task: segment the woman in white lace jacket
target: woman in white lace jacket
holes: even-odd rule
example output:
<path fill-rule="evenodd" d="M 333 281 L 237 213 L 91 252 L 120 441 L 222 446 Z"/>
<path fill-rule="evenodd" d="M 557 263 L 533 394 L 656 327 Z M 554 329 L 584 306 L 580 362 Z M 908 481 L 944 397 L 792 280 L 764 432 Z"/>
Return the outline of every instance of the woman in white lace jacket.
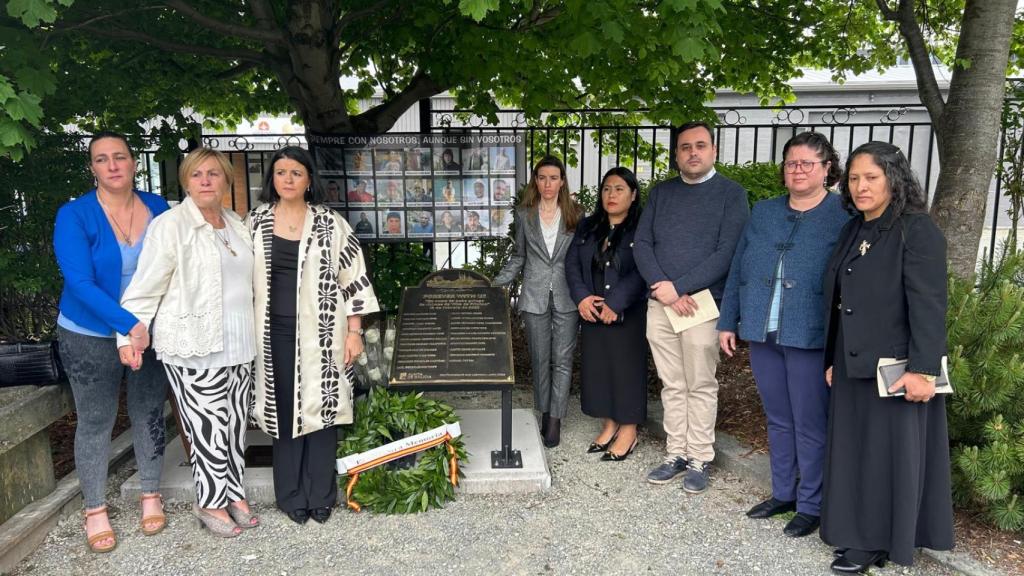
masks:
<path fill-rule="evenodd" d="M 136 273 L 121 300 L 122 307 L 134 314 L 146 327 L 153 321 L 153 346 L 165 368 L 191 449 L 190 461 L 198 495 L 192 513 L 216 536 L 231 537 L 260 523 L 246 503 L 243 481 L 245 432 L 247 423 L 255 347 L 252 284 L 253 255 L 250 237 L 238 215 L 222 207 L 222 198 L 232 188 L 234 171 L 226 155 L 203 147 L 189 153 L 180 166 L 179 177 L 188 195 L 180 204 L 152 220 Z M 133 347 L 135 367 L 148 344 L 148 334 L 141 340 L 119 336 L 119 348 Z"/>

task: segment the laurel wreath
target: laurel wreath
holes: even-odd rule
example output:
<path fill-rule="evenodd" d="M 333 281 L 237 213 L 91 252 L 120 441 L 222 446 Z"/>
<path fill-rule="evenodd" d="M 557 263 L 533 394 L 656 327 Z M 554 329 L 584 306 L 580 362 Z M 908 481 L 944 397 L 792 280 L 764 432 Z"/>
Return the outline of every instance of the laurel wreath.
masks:
<path fill-rule="evenodd" d="M 351 496 L 360 506 L 378 513 L 414 513 L 442 507 L 455 499 L 454 487 L 450 480 L 451 465 L 448 448 L 443 444 L 418 453 L 416 464 L 410 468 L 400 469 L 387 465 L 377 467 L 360 474 Z M 354 422 L 339 445 L 338 457 L 361 453 L 399 439 L 428 431 L 445 424 L 455 423 L 459 420 L 452 407 L 440 402 L 424 398 L 422 393 L 395 393 L 381 387 L 373 387 L 367 396 L 357 401 L 355 407 Z M 465 462 L 468 456 L 460 436 L 449 442 L 460 462 Z M 346 474 L 339 481 L 343 491 L 350 477 Z M 464 476 L 460 468 L 458 477 Z"/>

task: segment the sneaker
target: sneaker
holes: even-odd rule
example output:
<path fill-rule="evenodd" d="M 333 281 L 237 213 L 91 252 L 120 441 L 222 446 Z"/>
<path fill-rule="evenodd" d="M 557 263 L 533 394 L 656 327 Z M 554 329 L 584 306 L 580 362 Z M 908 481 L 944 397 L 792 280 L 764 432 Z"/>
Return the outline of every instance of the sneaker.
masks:
<path fill-rule="evenodd" d="M 675 455 L 669 455 L 661 464 L 649 472 L 647 479 L 649 483 L 656 484 L 667 484 L 677 477 L 683 474 L 687 468 L 687 461 L 683 456 Z"/>
<path fill-rule="evenodd" d="M 706 491 L 709 477 L 709 463 L 694 460 L 690 460 L 687 466 L 686 474 L 683 480 L 683 490 L 689 493 L 698 494 Z"/>

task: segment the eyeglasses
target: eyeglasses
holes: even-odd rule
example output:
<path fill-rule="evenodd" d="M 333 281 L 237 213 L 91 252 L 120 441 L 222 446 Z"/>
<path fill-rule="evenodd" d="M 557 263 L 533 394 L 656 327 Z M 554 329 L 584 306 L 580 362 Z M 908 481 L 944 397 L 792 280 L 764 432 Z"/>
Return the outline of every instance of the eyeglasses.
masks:
<path fill-rule="evenodd" d="M 812 171 L 815 166 L 819 164 L 825 164 L 827 161 L 819 161 L 801 160 L 799 161 L 793 160 L 784 162 L 783 165 L 785 172 L 790 173 L 794 173 L 798 171 L 806 173 Z"/>

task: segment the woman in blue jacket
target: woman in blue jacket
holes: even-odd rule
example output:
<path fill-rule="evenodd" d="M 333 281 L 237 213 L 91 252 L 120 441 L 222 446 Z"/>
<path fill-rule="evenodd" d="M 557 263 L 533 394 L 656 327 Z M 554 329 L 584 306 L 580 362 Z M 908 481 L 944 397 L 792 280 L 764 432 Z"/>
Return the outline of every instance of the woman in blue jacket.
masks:
<path fill-rule="evenodd" d="M 772 496 L 746 513 L 750 518 L 766 518 L 795 509 L 797 513 L 784 528 L 785 535 L 797 537 L 811 534 L 820 524 L 821 491 L 827 430 L 828 390 L 822 370 L 824 340 L 822 283 L 825 267 L 842 228 L 850 217 L 839 196 L 826 190 L 838 182 L 841 172 L 838 156 L 826 138 L 819 133 L 805 132 L 791 138 L 783 149 L 782 181 L 790 194 L 756 203 L 735 252 L 723 296 L 719 325 L 721 349 L 730 357 L 735 353 L 737 336 L 750 342 L 750 363 L 767 417 L 772 477 Z"/>
<path fill-rule="evenodd" d="M 100 131 L 89 143 L 90 167 L 96 182 L 96 188 L 62 206 L 57 215 L 54 234 L 54 250 L 64 281 L 57 322 L 61 356 L 71 384 L 77 412 L 75 459 L 84 497 L 86 542 L 92 552 L 110 552 L 118 544 L 106 513 L 105 498 L 111 434 L 117 412 L 120 383 L 125 376 L 125 363 L 135 368 L 127 373 L 127 410 L 132 423 L 134 448 L 143 486 L 141 531 L 148 536 L 162 531 L 166 522 L 158 492 L 165 440 L 162 409 L 166 396 L 166 377 L 151 348 L 142 357 L 126 349 L 123 358 L 115 345 L 115 333 L 128 335 L 141 350 L 148 347 L 148 329 L 119 304 L 120 298 L 133 276 L 149 222 L 169 207 L 161 197 L 134 189 L 136 162 L 124 135 Z"/>
<path fill-rule="evenodd" d="M 588 449 L 588 453 L 603 452 L 602 461 L 624 461 L 637 445 L 637 425 L 646 421 L 647 346 L 645 337 L 647 285 L 637 269 L 633 259 L 633 239 L 640 213 L 637 179 L 631 170 L 615 166 L 604 175 L 600 188 L 600 198 L 593 214 L 579 225 L 566 256 L 565 270 L 570 293 L 582 320 L 581 338 L 582 356 L 582 411 L 589 416 L 602 418 L 602 429 Z"/>

